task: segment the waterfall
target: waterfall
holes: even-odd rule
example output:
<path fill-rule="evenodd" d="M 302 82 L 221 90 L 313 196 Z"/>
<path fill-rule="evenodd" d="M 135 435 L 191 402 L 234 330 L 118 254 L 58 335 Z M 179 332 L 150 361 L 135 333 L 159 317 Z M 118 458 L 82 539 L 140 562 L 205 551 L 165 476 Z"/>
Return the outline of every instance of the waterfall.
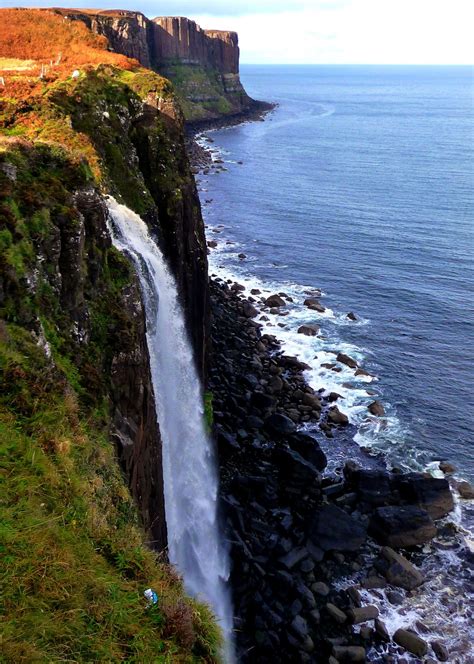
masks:
<path fill-rule="evenodd" d="M 218 476 L 212 442 L 206 432 L 201 387 L 185 325 L 184 315 L 179 302 L 176 284 L 159 248 L 149 234 L 147 226 L 139 216 L 109 196 L 108 205 L 111 221 L 111 232 L 114 245 L 129 256 L 133 262 L 140 280 L 147 320 L 147 339 L 157 411 L 163 446 L 163 471 L 166 519 L 168 536 L 169 558 L 182 575 L 186 590 L 192 595 L 208 602 L 219 620 L 225 636 L 229 643 L 232 626 L 232 613 L 230 595 L 226 584 L 229 574 L 228 555 L 220 540 L 217 510 Z"/>

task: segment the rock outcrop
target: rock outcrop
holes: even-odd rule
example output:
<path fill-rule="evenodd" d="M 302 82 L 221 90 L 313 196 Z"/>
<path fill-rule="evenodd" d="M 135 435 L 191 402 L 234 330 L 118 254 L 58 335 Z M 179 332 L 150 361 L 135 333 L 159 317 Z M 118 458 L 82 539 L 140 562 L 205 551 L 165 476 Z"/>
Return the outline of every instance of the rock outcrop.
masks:
<path fill-rule="evenodd" d="M 137 60 L 144 66 L 158 71 L 174 82 L 188 120 L 205 120 L 239 114 L 251 109 L 254 102 L 245 92 L 239 77 L 239 53 L 237 32 L 203 29 L 193 21 L 184 17 L 157 17 L 151 20 L 139 12 L 119 10 L 98 10 L 54 9 L 68 20 L 81 20 L 95 33 L 106 37 L 112 50 Z"/>

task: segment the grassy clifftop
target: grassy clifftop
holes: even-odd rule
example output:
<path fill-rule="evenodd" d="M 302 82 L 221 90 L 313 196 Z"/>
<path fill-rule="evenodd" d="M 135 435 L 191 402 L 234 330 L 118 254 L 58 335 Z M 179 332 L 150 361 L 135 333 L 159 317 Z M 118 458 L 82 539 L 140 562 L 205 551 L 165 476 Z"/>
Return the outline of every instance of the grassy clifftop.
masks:
<path fill-rule="evenodd" d="M 150 391 L 140 296 L 136 279 L 127 261 L 112 247 L 106 230 L 103 193 L 111 191 L 140 213 L 163 225 L 163 234 L 178 213 L 188 176 L 178 149 L 181 116 L 169 82 L 132 61 L 106 51 L 104 41 L 60 16 L 32 10 L 16 11 L 14 22 L 0 12 L 11 32 L 0 35 L 4 85 L 0 87 L 0 443 L 2 450 L 2 496 L 0 505 L 2 528 L 2 662 L 169 662 L 218 661 L 220 633 L 208 608 L 188 598 L 175 571 L 149 547 L 151 536 L 129 490 L 128 464 L 135 470 L 145 457 L 121 458 L 110 437 L 120 409 L 138 400 L 133 390 Z M 142 593 L 149 586 L 159 594 L 159 603 L 148 609 Z M 135 499 L 143 495 L 144 477 L 135 480 Z M 145 161 L 152 153 L 157 173 L 146 172 Z M 147 458 L 156 463 L 153 450 L 147 449 Z M 125 374 L 126 385 L 116 382 Z"/>

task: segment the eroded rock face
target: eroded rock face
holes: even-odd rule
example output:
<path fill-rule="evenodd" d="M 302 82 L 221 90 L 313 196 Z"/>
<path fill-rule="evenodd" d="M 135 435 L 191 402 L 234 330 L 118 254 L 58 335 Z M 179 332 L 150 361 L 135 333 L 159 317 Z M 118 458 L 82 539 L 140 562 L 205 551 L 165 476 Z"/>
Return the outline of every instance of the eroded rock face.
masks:
<path fill-rule="evenodd" d="M 139 12 L 120 10 L 94 10 L 54 9 L 70 20 L 79 20 L 85 23 L 89 29 L 107 39 L 112 50 L 137 60 L 144 66 L 153 69 L 175 81 L 179 92 L 188 100 L 197 105 L 189 119 L 197 120 L 241 113 L 252 105 L 252 101 L 245 92 L 239 77 L 239 49 L 237 32 L 204 29 L 186 17 L 156 17 L 152 21 Z M 176 76 L 176 65 L 188 67 L 186 84 L 181 87 L 181 77 Z M 199 77 L 195 77 L 193 72 L 199 68 Z M 208 108 L 200 105 L 207 102 Z"/>

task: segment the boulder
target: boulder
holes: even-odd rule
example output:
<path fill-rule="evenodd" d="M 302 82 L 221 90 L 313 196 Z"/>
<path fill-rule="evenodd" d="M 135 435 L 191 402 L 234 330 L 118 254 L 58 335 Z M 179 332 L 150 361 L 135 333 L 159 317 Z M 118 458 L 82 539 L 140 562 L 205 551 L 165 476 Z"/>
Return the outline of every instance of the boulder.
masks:
<path fill-rule="evenodd" d="M 326 583 L 322 582 L 314 582 L 316 583 L 312 584 L 311 589 L 314 594 L 319 595 L 325 598 L 328 594 L 329 596 L 330 589 Z"/>
<path fill-rule="evenodd" d="M 331 504 L 327 504 L 320 507 L 316 513 L 310 528 L 309 535 L 309 540 L 321 549 L 325 551 L 333 550 L 340 551 L 357 551 L 366 540 L 366 529 L 364 525 L 357 521 L 343 510 L 336 506 Z"/>
<path fill-rule="evenodd" d="M 348 475 L 350 479 L 350 483 L 357 492 L 361 502 L 373 506 L 381 506 L 389 501 L 391 493 L 390 478 L 388 472 L 382 470 L 357 468 L 352 472 L 348 471 Z"/>
<path fill-rule="evenodd" d="M 376 620 L 375 618 L 374 624 L 375 632 L 378 638 L 383 641 L 388 642 L 390 641 L 390 636 L 386 626 L 384 622 L 377 618 Z"/>
<path fill-rule="evenodd" d="M 439 463 L 439 467 L 442 472 L 446 474 L 451 474 L 455 472 L 456 471 L 456 467 L 450 463 L 446 461 L 442 461 Z"/>
<path fill-rule="evenodd" d="M 245 317 L 250 318 L 255 318 L 258 314 L 259 313 L 257 309 L 249 302 L 248 301 L 244 301 L 243 306 L 243 312 Z"/>
<path fill-rule="evenodd" d="M 265 301 L 265 305 L 268 307 L 273 308 L 277 308 L 285 306 L 285 302 L 282 297 L 277 294 L 276 294 L 269 296 Z"/>
<path fill-rule="evenodd" d="M 448 480 L 444 478 L 436 478 L 420 473 L 408 473 L 395 479 L 395 485 L 399 492 L 401 497 L 405 502 L 418 505 L 422 509 L 427 511 L 431 518 L 436 519 L 442 518 L 450 512 L 454 507 L 454 502 Z"/>
<path fill-rule="evenodd" d="M 377 607 L 373 605 L 367 605 L 367 606 L 352 608 L 347 612 L 349 619 L 352 624 L 358 624 L 372 620 L 376 619 L 379 615 L 379 611 Z"/>
<path fill-rule="evenodd" d="M 458 482 L 457 487 L 460 497 L 465 500 L 470 500 L 474 499 L 474 488 L 469 482 L 465 481 L 460 481 L 462 482 Z"/>
<path fill-rule="evenodd" d="M 405 629 L 399 628 L 393 636 L 393 641 L 411 653 L 418 657 L 422 657 L 426 655 L 428 651 L 428 645 L 426 641 L 413 632 Z"/>
<path fill-rule="evenodd" d="M 297 331 L 300 335 L 301 334 L 308 336 L 316 336 L 321 328 L 317 325 L 313 324 L 304 324 L 299 327 Z"/>
<path fill-rule="evenodd" d="M 384 547 L 382 551 L 382 555 L 388 565 L 385 572 L 385 575 L 390 584 L 408 590 L 412 590 L 420 585 L 424 582 L 424 578 L 421 572 L 403 556 L 389 547 Z"/>
<path fill-rule="evenodd" d="M 342 624 L 347 621 L 347 617 L 345 613 L 335 605 L 331 603 L 327 603 L 325 607 L 328 613 L 337 623 Z"/>
<path fill-rule="evenodd" d="M 308 628 L 306 620 L 302 616 L 298 615 L 294 619 L 291 624 L 292 632 L 301 640 L 305 640 L 308 635 Z"/>
<path fill-rule="evenodd" d="M 407 548 L 426 543 L 436 536 L 437 530 L 432 520 L 426 511 L 413 506 L 400 507 L 396 506 L 378 507 L 371 518 L 369 525 L 369 534 L 382 544 L 397 548 Z"/>
<path fill-rule="evenodd" d="M 349 312 L 346 317 L 350 320 L 352 321 L 356 321 L 357 319 L 356 315 L 352 312 Z"/>
<path fill-rule="evenodd" d="M 368 407 L 369 412 L 373 415 L 375 416 L 382 417 L 385 415 L 385 411 L 384 407 L 381 402 L 376 400 L 371 403 Z"/>
<path fill-rule="evenodd" d="M 261 392 L 254 392 L 251 394 L 250 401 L 251 405 L 260 410 L 265 410 L 274 408 L 276 402 L 275 398 L 271 396 Z"/>
<path fill-rule="evenodd" d="M 298 489 L 303 490 L 313 489 L 319 491 L 321 479 L 317 468 L 295 451 L 283 448 L 275 452 L 280 470 L 280 476 L 282 480 L 282 490 L 288 491 L 289 489 L 293 492 Z"/>
<path fill-rule="evenodd" d="M 439 661 L 445 662 L 449 660 L 449 651 L 443 643 L 439 641 L 432 641 L 431 646 L 436 656 Z"/>
<path fill-rule="evenodd" d="M 347 416 L 339 410 L 337 406 L 334 406 L 329 409 L 327 417 L 329 422 L 333 424 L 344 426 L 348 425 L 349 421 Z"/>
<path fill-rule="evenodd" d="M 296 432 L 296 425 L 290 418 L 285 415 L 278 413 L 273 413 L 265 419 L 265 428 L 272 434 L 278 436 L 282 436 Z"/>
<path fill-rule="evenodd" d="M 207 242 L 207 246 L 210 248 L 216 248 L 218 244 L 217 241 L 213 240 L 208 240 Z"/>
<path fill-rule="evenodd" d="M 356 369 L 358 366 L 358 362 L 349 356 L 343 353 L 339 352 L 337 355 L 336 360 L 345 365 L 351 368 Z"/>
<path fill-rule="evenodd" d="M 347 662 L 366 662 L 366 652 L 364 647 L 358 646 L 333 646 L 333 653 L 337 661 L 342 663 Z"/>
<path fill-rule="evenodd" d="M 316 311 L 320 313 L 322 313 L 325 311 L 325 307 L 321 304 L 317 298 L 313 297 L 310 297 L 305 299 L 304 304 L 306 306 L 310 309 Z"/>
<path fill-rule="evenodd" d="M 320 411 L 322 407 L 321 400 L 316 394 L 304 393 L 301 400 L 303 405 L 310 406 L 312 409 Z"/>
<path fill-rule="evenodd" d="M 318 471 L 322 471 L 327 465 L 327 458 L 315 438 L 307 434 L 297 432 L 286 438 L 286 441 L 292 450 L 296 451 L 299 454 L 306 460 L 315 466 Z"/>

